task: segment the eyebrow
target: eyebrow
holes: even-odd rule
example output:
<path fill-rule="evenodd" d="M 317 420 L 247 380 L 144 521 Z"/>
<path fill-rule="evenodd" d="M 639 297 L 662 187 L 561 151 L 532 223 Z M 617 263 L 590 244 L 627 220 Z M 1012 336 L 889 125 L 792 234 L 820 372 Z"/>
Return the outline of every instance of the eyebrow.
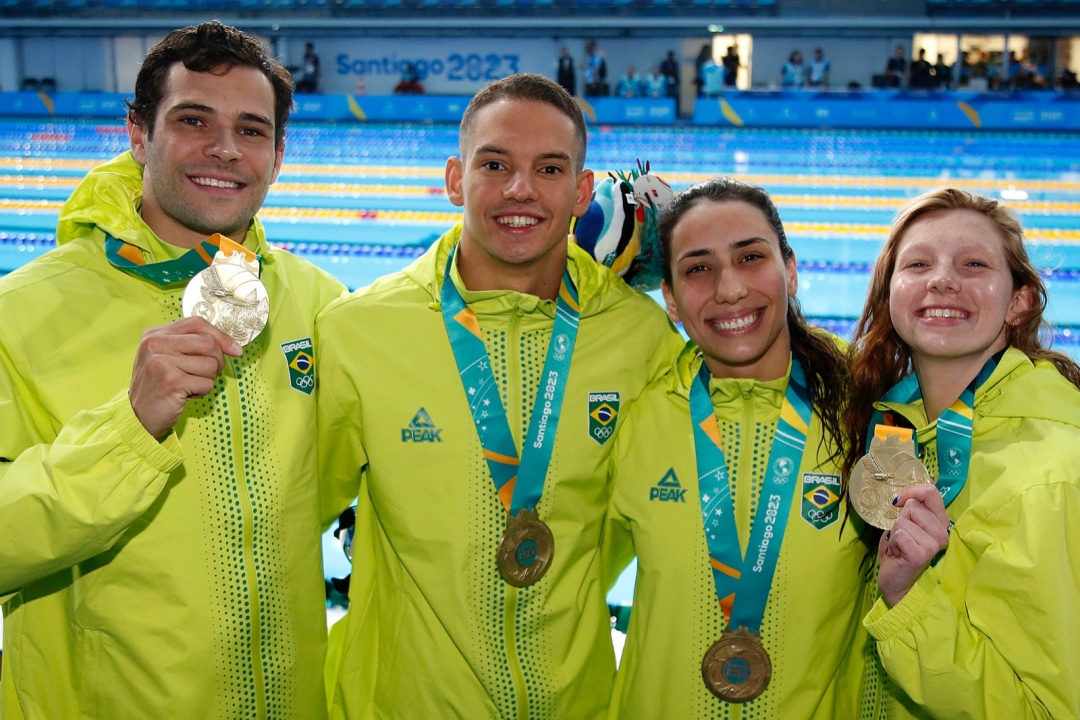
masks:
<path fill-rule="evenodd" d="M 761 237 L 752 237 L 730 243 L 730 248 L 736 250 L 763 243 L 768 245 L 769 241 L 765 238 Z M 699 248 L 688 251 L 677 258 L 677 263 L 687 259 L 713 255 L 713 250 L 709 248 Z"/>
<path fill-rule="evenodd" d="M 192 111 L 214 116 L 220 115 L 215 108 L 198 103 L 180 103 L 169 108 L 167 114 L 173 114 L 177 112 Z M 260 114 L 248 112 L 240 112 L 237 118 L 243 121 L 264 125 L 272 130 L 274 126 L 273 122 L 268 118 Z"/>
<path fill-rule="evenodd" d="M 504 156 L 508 156 L 511 152 L 498 146 L 488 144 L 480 146 L 474 150 L 474 155 L 487 154 L 492 154 Z M 540 160 L 560 160 L 570 164 L 571 159 L 568 153 L 560 152 L 550 152 L 541 154 L 538 158 Z"/>

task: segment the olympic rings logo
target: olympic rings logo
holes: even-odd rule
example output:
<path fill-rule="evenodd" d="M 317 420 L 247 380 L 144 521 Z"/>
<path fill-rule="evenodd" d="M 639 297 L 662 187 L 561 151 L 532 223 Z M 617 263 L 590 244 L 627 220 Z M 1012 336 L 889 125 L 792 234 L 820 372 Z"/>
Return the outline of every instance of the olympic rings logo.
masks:
<path fill-rule="evenodd" d="M 294 381 L 295 385 L 300 388 L 311 388 L 314 383 L 314 377 L 310 375 L 306 375 L 298 377 Z"/>

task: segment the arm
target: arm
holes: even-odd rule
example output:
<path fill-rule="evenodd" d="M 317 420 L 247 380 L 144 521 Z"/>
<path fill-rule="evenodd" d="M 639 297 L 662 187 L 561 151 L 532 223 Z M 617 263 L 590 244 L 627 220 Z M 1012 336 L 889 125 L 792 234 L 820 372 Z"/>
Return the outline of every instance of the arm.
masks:
<path fill-rule="evenodd" d="M 320 515 L 324 528 L 329 527 L 358 496 L 361 476 L 367 464 L 367 457 L 362 443 L 361 404 L 358 390 L 350 372 L 350 354 L 344 346 L 350 333 L 343 328 L 341 320 L 346 313 L 332 310 L 316 319 L 317 384 L 317 424 L 318 474 L 320 481 Z"/>
<path fill-rule="evenodd" d="M 1016 718 L 1080 717 L 1080 682 L 1075 673 L 1080 664 L 1080 626 L 1076 621 L 1080 600 L 1080 534 L 1074 529 L 1080 520 L 1080 487 L 1064 482 L 1036 486 L 1007 502 L 976 528 L 954 528 L 950 551 L 939 566 L 925 571 L 904 598 L 890 610 L 880 599 L 864 620 L 875 639 L 885 668 L 911 698 L 936 717 Z M 967 575 L 954 583 L 956 571 Z"/>
<path fill-rule="evenodd" d="M 187 398 L 209 391 L 224 362 L 218 342 L 232 350 L 231 341 L 196 318 L 148 331 L 139 344 L 130 390 L 120 392 L 102 406 L 78 412 L 54 431 L 57 420 L 39 401 L 35 385 L 15 368 L 34 366 L 27 358 L 17 363 L 8 349 L 0 345 L 0 464 L 0 528 L 4 528 L 4 542 L 0 544 L 0 596 L 16 592 L 28 584 L 83 561 L 111 547 L 130 524 L 154 503 L 171 473 L 183 461 L 182 447 L 170 430 L 182 412 Z M 198 357 L 195 348 L 213 348 L 206 357 Z M 190 337 L 193 326 L 202 339 Z M 194 377 L 191 373 L 209 373 L 209 377 Z"/>

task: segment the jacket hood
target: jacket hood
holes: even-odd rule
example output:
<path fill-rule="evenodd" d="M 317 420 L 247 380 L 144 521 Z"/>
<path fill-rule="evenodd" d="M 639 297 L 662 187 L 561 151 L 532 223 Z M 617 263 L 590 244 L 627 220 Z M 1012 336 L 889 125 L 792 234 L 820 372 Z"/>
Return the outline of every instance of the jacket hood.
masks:
<path fill-rule="evenodd" d="M 90 238 L 103 243 L 106 233 L 118 239 L 132 244 L 155 255 L 154 251 L 162 242 L 141 218 L 140 210 L 143 193 L 143 166 L 136 161 L 131 152 L 127 151 L 90 171 L 80 183 L 62 207 L 57 226 L 57 243 L 62 244 L 77 238 Z M 265 235 L 261 222 L 255 217 L 243 244 L 262 255 L 264 262 L 272 262 L 273 251 L 265 241 Z"/>
<path fill-rule="evenodd" d="M 598 263 L 584 250 L 572 242 L 568 242 L 568 266 L 570 274 L 577 287 L 582 317 L 595 315 L 636 293 L 608 268 Z M 463 226 L 459 223 L 448 231 L 426 252 L 403 271 L 406 276 L 430 295 L 434 303 L 439 303 L 443 277 L 450 251 L 460 242 Z"/>

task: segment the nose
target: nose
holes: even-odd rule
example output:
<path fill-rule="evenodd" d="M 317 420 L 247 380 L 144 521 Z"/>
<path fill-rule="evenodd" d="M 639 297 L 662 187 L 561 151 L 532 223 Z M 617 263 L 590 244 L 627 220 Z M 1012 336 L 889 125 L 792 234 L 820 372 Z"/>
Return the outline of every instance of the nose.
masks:
<path fill-rule="evenodd" d="M 953 267 L 950 263 L 938 263 L 933 269 L 928 279 L 928 288 L 940 292 L 956 292 L 959 288 L 959 279 Z"/>
<path fill-rule="evenodd" d="M 525 202 L 531 200 L 535 200 L 537 197 L 536 187 L 528 171 L 512 172 L 504 189 L 503 194 L 505 199 L 511 199 L 520 202 Z"/>
<path fill-rule="evenodd" d="M 207 148 L 207 154 L 223 162 L 231 163 L 241 159 L 242 153 L 237 143 L 237 139 L 233 133 L 227 129 L 223 129 L 217 133 Z"/>
<path fill-rule="evenodd" d="M 719 303 L 734 304 L 746 296 L 748 292 L 747 286 L 739 272 L 730 269 L 720 272 L 716 285 L 714 298 Z"/>

